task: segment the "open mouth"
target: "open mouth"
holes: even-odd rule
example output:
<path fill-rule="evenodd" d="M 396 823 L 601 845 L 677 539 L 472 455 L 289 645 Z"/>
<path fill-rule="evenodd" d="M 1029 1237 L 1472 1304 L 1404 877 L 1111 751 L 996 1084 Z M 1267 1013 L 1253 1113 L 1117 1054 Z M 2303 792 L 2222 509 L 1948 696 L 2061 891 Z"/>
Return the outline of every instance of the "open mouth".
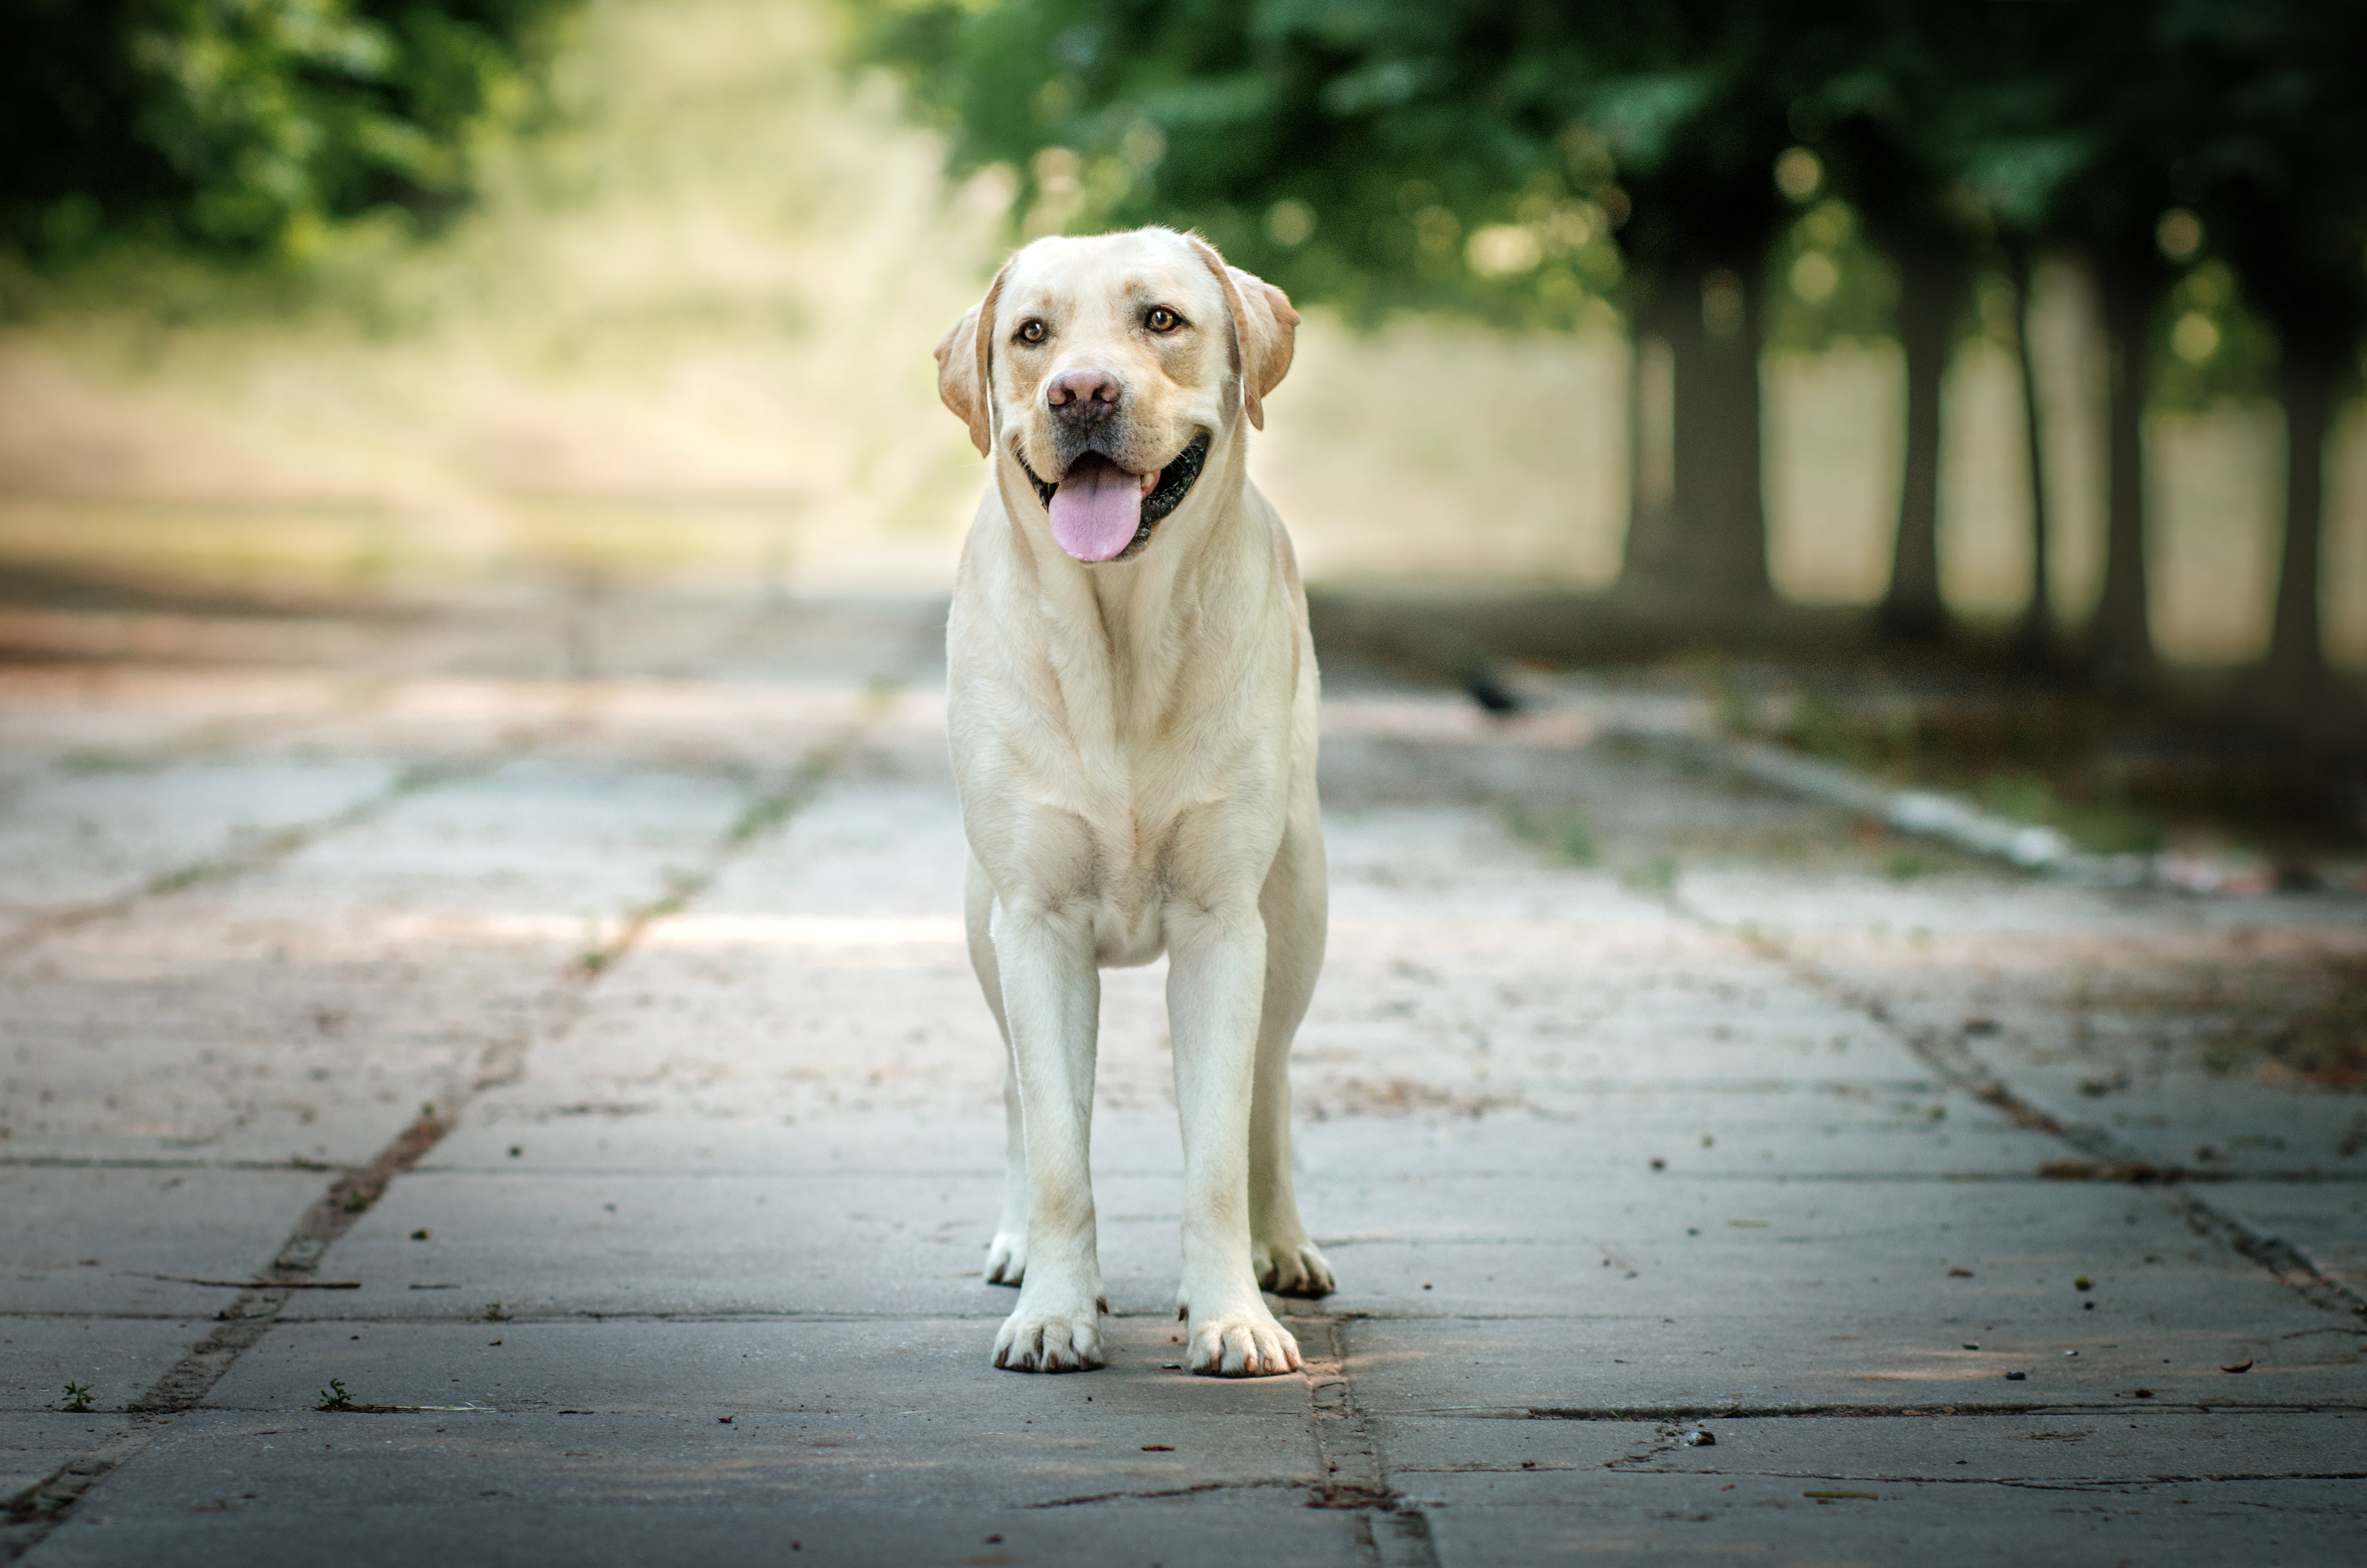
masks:
<path fill-rule="evenodd" d="M 1202 471 L 1210 438 L 1203 432 L 1162 468 L 1145 476 L 1121 468 L 1100 453 L 1081 454 L 1059 482 L 1047 482 L 1021 459 L 1022 466 L 1049 513 L 1055 538 L 1066 553 L 1082 561 L 1099 562 L 1127 559 L 1148 542 L 1156 525 L 1179 506 Z"/>

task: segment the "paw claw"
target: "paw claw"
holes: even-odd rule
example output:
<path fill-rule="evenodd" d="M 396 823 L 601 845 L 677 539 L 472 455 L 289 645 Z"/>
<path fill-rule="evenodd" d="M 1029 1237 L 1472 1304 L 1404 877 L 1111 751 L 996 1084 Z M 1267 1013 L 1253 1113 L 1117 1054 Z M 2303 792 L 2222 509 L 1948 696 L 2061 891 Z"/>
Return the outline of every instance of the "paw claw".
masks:
<path fill-rule="evenodd" d="M 1091 1308 L 1077 1314 L 1049 1313 L 1021 1308 L 1007 1319 L 998 1333 L 993 1352 L 993 1365 L 1005 1370 L 1028 1372 L 1060 1372 L 1091 1370 L 1104 1363 L 1099 1334 L 1098 1312 Z"/>
<path fill-rule="evenodd" d="M 1279 1295 L 1318 1298 L 1332 1293 L 1336 1288 L 1335 1277 L 1328 1261 L 1311 1242 L 1271 1247 L 1261 1245 L 1254 1249 L 1253 1259 L 1261 1289 Z"/>
<path fill-rule="evenodd" d="M 1252 1316 L 1210 1319 L 1194 1328 L 1187 1366 L 1195 1374 L 1231 1377 L 1274 1376 L 1299 1370 L 1303 1362 L 1295 1337 L 1268 1314 Z"/>
<path fill-rule="evenodd" d="M 1025 1239 L 1024 1234 L 998 1231 L 991 1244 L 984 1269 L 985 1282 L 1017 1287 L 1024 1282 L 1025 1269 Z"/>

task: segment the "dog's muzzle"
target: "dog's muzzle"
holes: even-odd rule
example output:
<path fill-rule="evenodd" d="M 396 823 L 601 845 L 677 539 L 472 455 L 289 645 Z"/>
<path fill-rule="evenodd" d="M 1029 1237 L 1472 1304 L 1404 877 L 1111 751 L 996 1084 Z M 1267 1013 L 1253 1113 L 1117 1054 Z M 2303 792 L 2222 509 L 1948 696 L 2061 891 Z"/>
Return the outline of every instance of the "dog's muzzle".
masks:
<path fill-rule="evenodd" d="M 1119 541 L 1107 536 L 1099 493 L 1123 477 L 1126 482 L 1137 482 L 1098 451 L 1088 450 L 1078 454 L 1067 463 L 1062 481 L 1047 481 L 1021 457 L 1020 463 L 1053 521 L 1055 538 L 1071 557 L 1091 562 L 1129 559 L 1147 544 L 1157 524 L 1172 513 L 1187 496 L 1205 467 L 1211 438 L 1203 431 L 1161 469 L 1150 491 L 1141 494 L 1132 536 L 1114 551 L 1109 547 Z M 1091 499 L 1059 502 L 1064 485 Z"/>

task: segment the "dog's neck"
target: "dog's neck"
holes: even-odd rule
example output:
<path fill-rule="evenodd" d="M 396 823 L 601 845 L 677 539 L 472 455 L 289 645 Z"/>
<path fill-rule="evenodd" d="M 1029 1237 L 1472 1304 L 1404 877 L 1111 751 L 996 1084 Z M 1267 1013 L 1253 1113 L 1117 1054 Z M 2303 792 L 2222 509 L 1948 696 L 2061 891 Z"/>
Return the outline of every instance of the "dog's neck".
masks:
<path fill-rule="evenodd" d="M 1246 439 L 1237 422 L 1215 440 L 1194 491 L 1133 559 L 1094 564 L 1081 563 L 1059 550 L 1038 522 L 1043 507 L 1014 459 L 998 461 L 998 477 L 1015 570 L 1032 584 L 1053 681 L 1072 724 L 1100 715 L 1120 739 L 1145 726 L 1157 728 L 1185 716 L 1177 710 L 1225 699 L 1234 671 L 1251 659 L 1257 637 L 1286 615 L 1271 511 L 1246 487 Z"/>

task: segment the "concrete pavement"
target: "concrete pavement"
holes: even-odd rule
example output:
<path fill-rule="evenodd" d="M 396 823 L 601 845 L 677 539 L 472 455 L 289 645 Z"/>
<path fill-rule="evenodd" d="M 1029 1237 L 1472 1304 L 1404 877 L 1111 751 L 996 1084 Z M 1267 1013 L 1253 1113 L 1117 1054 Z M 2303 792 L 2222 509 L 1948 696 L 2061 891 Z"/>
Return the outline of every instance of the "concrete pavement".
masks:
<path fill-rule="evenodd" d="M 1841 818 L 1596 740 L 1569 715 L 1489 727 L 1453 699 L 1335 680 L 1324 763 L 1334 897 L 1330 962 L 1296 1059 L 1302 1199 L 1342 1292 L 1288 1307 L 1308 1375 L 1241 1383 L 1183 1376 L 1172 1310 L 1180 1168 L 1157 968 L 1108 976 L 1095 1149 L 1114 1364 L 1087 1377 L 998 1373 L 988 1350 L 1011 1294 L 978 1279 L 1000 1180 L 999 1049 L 960 952 L 960 852 L 926 608 L 662 623 L 655 653 L 564 682 L 470 651 L 411 667 L 45 666 L 0 672 L 0 1480 L 17 1502 L 0 1540 L 29 1563 L 737 1562 L 1470 1564 L 1591 1555 L 1811 1562 L 2354 1562 L 2367 1520 L 2367 1116 L 2282 1043 L 2350 1026 L 2367 959 L 2367 900 L 2327 895 L 2222 902 L 2031 883 L 1965 861 L 1905 880 Z"/>

